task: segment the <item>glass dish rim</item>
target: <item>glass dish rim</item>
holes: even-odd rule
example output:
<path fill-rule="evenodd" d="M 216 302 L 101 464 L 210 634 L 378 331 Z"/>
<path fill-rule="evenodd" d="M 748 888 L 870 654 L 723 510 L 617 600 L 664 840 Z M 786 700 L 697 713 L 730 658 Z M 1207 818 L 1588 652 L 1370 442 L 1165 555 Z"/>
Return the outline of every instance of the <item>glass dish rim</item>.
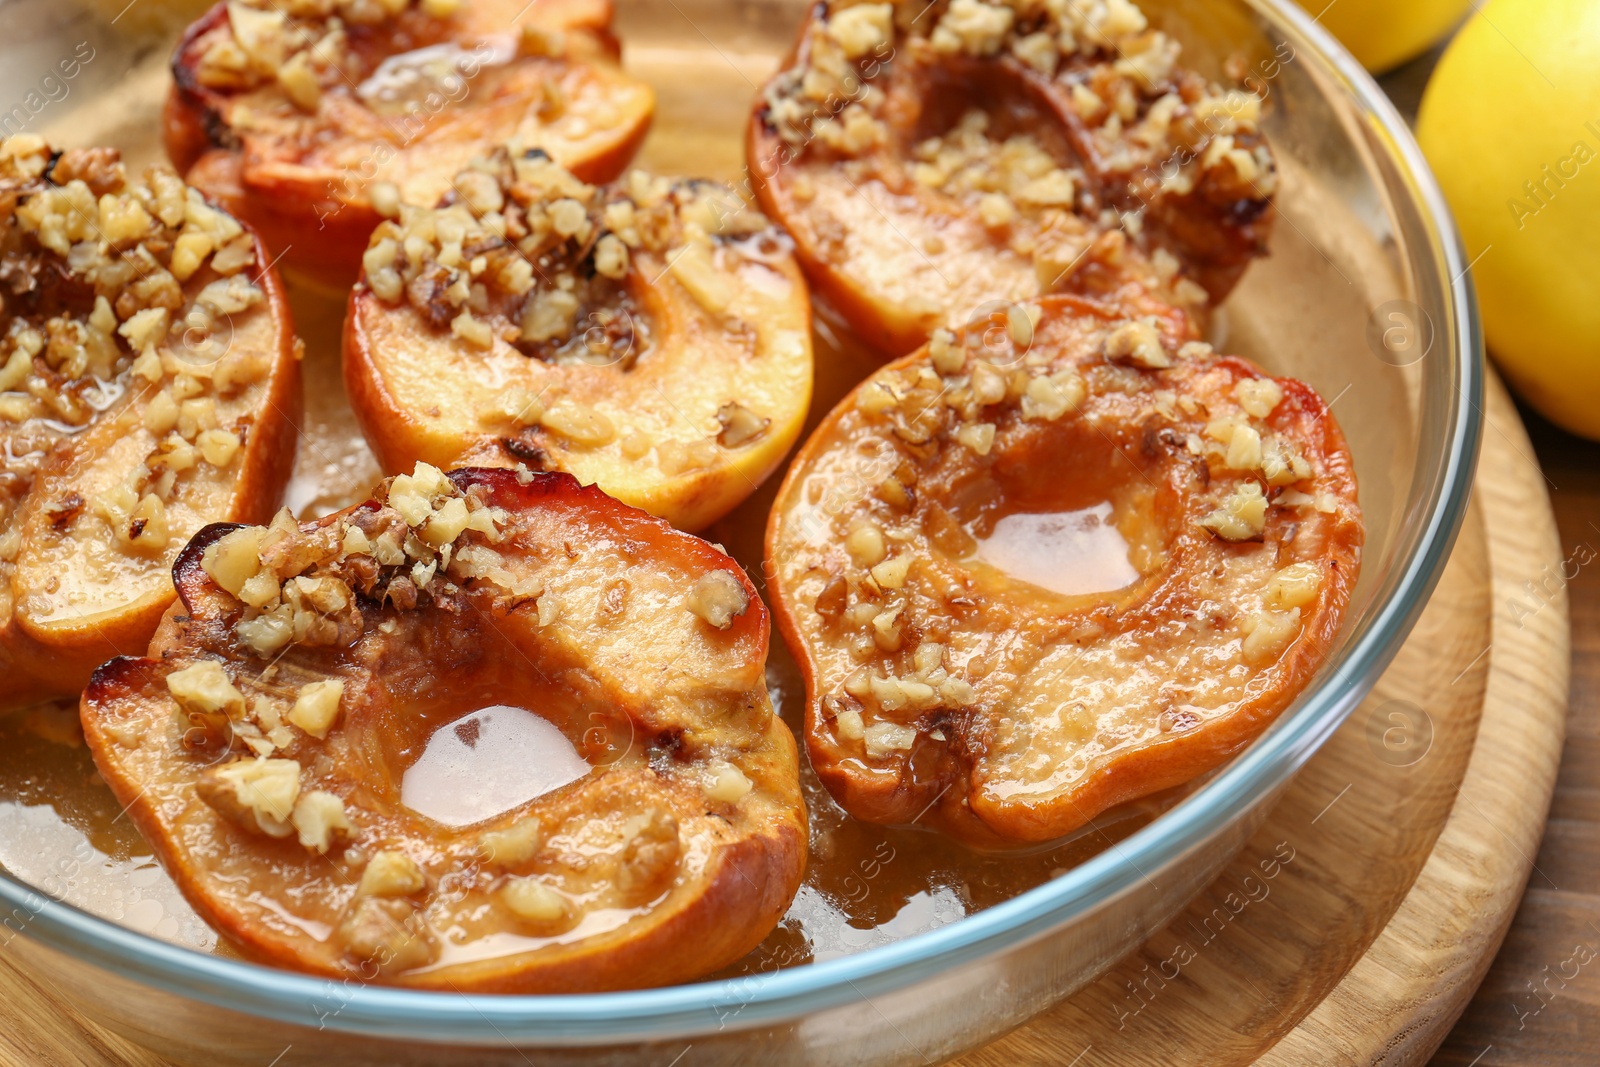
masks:
<path fill-rule="evenodd" d="M 1188 799 L 1122 842 L 1041 886 L 938 929 L 848 956 L 755 976 L 636 991 L 550 995 L 454 994 L 371 985 L 295 973 L 182 948 L 88 914 L 0 870 L 0 902 L 28 916 L 15 933 L 79 960 L 177 996 L 284 1023 L 367 1036 L 448 1044 L 504 1047 L 522 1043 L 606 1045 L 687 1037 L 724 1027 L 731 1008 L 736 1031 L 793 1019 L 904 987 L 929 972 L 966 964 L 1029 941 L 1130 890 L 1141 879 L 1168 866 L 1298 769 L 1366 694 L 1416 620 L 1443 569 L 1465 516 L 1482 430 L 1483 346 L 1472 281 L 1452 217 L 1408 127 L 1370 75 L 1311 16 L 1290 0 L 1242 0 L 1277 29 L 1303 40 L 1349 95 L 1361 119 L 1376 125 L 1419 213 L 1419 250 L 1451 280 L 1440 291 L 1458 345 L 1449 354 L 1453 389 L 1445 420 L 1447 454 L 1428 487 L 1427 520 L 1396 569 L 1394 592 L 1337 666 L 1255 743 Z M 317 1013 L 337 989 L 337 1011 Z"/>

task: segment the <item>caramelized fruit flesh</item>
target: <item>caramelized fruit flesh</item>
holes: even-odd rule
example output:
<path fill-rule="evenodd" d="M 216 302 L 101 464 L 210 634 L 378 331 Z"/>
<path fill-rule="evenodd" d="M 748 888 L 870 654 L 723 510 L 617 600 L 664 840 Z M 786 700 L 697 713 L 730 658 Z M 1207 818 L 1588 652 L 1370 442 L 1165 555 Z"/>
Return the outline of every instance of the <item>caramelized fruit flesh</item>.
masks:
<path fill-rule="evenodd" d="M 1184 315 L 1051 296 L 956 335 L 940 330 L 928 346 L 874 373 L 826 418 L 794 461 L 772 512 L 766 548 L 777 618 L 807 681 L 806 743 L 814 766 L 834 796 L 858 819 L 895 824 L 920 820 L 982 847 L 1058 838 L 1118 804 L 1182 784 L 1215 767 L 1260 733 L 1309 682 L 1336 632 L 1358 570 L 1362 531 L 1350 456 L 1328 409 L 1307 385 L 1271 378 L 1194 340 Z"/>
<path fill-rule="evenodd" d="M 1270 154 L 1257 129 L 1262 100 L 1245 92 L 1224 90 L 1177 66 L 1177 45 L 1130 4 L 1044 7 L 1025 15 L 977 0 L 814 6 L 792 56 L 759 97 L 747 132 L 747 153 L 759 204 L 793 235 L 807 274 L 864 338 L 892 356 L 917 348 L 936 327 L 980 320 L 994 304 L 1063 291 L 1115 301 L 1134 285 L 1200 317 L 1229 290 L 1250 260 L 1264 250 L 1275 178 Z"/>
<path fill-rule="evenodd" d="M 733 508 L 776 468 L 798 436 L 811 400 L 812 366 L 809 299 L 787 237 L 720 183 L 654 180 L 635 170 L 626 181 L 599 188 L 580 181 L 538 153 L 514 156 L 503 148 L 456 176 L 457 194 L 436 210 L 405 207 L 401 219 L 375 230 L 360 283 L 351 295 L 344 342 L 345 387 L 368 440 L 387 471 L 405 470 L 418 460 L 438 465 L 515 465 L 567 471 L 684 529 L 700 529 Z"/>
<path fill-rule="evenodd" d="M 551 992 L 624 988 L 686 981 L 741 957 L 772 929 L 793 896 L 804 866 L 805 819 L 793 736 L 771 711 L 764 680 L 768 617 L 741 569 L 718 550 L 563 474 L 464 469 L 448 476 L 422 465 L 365 504 L 302 526 L 283 514 L 267 528 L 210 526 L 189 545 L 174 568 L 183 603 L 169 614 L 146 659 L 117 659 L 99 669 L 81 705 L 85 734 L 100 771 L 196 910 L 252 957 L 313 973 L 451 990 Z"/>
<path fill-rule="evenodd" d="M 342 289 L 356 276 L 369 233 L 400 202 L 431 205 L 449 190 L 450 179 L 475 156 L 507 140 L 540 147 L 590 181 L 608 180 L 621 172 L 647 131 L 655 103 L 651 89 L 621 73 L 608 0 L 484 0 L 378 4 L 365 0 L 304 0 L 284 6 L 259 0 L 221 3 L 191 26 L 173 56 L 174 87 L 166 105 L 163 134 L 169 155 L 189 180 L 258 228 L 286 266 L 315 281 Z"/>
<path fill-rule="evenodd" d="M 129 179 L 114 149 L 73 150 L 55 156 L 40 137 L 19 135 L 0 142 L 0 259 L 0 443 L 5 447 L 0 489 L 0 709 L 77 694 L 98 662 L 145 646 L 174 595 L 170 567 L 184 541 L 210 521 L 265 519 L 276 506 L 290 474 L 300 402 L 299 355 L 282 288 L 253 232 L 212 206 L 164 166 Z"/>

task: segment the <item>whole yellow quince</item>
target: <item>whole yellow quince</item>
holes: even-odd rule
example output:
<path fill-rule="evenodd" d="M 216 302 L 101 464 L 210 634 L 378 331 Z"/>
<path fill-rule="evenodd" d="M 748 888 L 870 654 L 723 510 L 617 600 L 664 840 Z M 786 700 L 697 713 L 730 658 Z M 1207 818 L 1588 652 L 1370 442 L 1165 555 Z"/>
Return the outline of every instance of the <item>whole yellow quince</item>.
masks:
<path fill-rule="evenodd" d="M 1375 72 L 1382 72 L 1413 58 L 1442 38 L 1461 18 L 1468 8 L 1470 0 L 1332 0 L 1299 0 L 1301 6 L 1310 12 L 1341 41 L 1364 66 Z"/>
<path fill-rule="evenodd" d="M 1584 436 L 1600 438 L 1600 0 L 1490 0 L 1470 19 L 1446 51 L 1425 92 L 1418 119 L 1418 138 L 1455 213 L 1474 272 L 1489 348 L 1508 380 L 1531 404 L 1558 424 Z"/>

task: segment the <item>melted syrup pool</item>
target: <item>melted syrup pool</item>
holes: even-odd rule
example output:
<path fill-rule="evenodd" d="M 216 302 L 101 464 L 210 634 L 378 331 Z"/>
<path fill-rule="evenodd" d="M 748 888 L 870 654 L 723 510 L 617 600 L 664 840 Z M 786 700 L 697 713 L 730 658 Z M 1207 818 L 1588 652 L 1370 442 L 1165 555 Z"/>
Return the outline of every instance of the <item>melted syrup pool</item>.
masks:
<path fill-rule="evenodd" d="M 1053 513 L 1015 513 L 998 519 L 988 537 L 978 542 L 976 559 L 1013 577 L 1067 596 L 1115 591 L 1133 583 L 1141 576 L 1129 560 L 1129 545 L 1112 521 L 1112 504 L 1106 502 L 1079 510 Z"/>
<path fill-rule="evenodd" d="M 481 710 L 438 728 L 417 760 L 402 774 L 401 801 L 413 811 L 450 827 L 461 827 L 485 821 L 585 776 L 591 768 L 557 727 L 529 710 L 500 704 Z"/>
<path fill-rule="evenodd" d="M 430 95 L 436 101 L 440 98 L 453 103 L 464 99 L 470 91 L 469 81 L 485 66 L 502 66 L 515 57 L 517 47 L 509 34 L 482 39 L 472 50 L 453 43 L 431 45 L 387 57 L 357 88 L 356 93 L 374 110 L 389 114 L 416 114 L 425 119 L 442 107 L 427 104 Z"/>

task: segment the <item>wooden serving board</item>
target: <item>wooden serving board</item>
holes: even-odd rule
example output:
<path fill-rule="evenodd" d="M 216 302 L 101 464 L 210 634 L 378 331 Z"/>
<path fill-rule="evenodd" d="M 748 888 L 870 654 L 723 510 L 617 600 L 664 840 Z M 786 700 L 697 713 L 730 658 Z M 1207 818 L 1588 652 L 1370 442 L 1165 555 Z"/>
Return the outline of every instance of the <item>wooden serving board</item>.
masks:
<path fill-rule="evenodd" d="M 1559 544 L 1539 468 L 1505 390 L 1492 380 L 1486 406 L 1488 423 L 1473 505 L 1447 571 L 1413 635 L 1373 694 L 1298 776 L 1270 817 L 1232 865 L 1169 926 L 1102 978 L 1029 1025 L 959 1061 L 968 1067 L 1147 1065 L 1413 1064 L 1425 1062 L 1471 997 L 1505 934 L 1538 848 L 1562 744 L 1569 664 L 1567 607 L 1561 592 L 1532 610 L 1522 585 L 1560 567 Z M 0 1064 L 161 1067 L 164 1061 L 84 1019 L 0 954 Z"/>

